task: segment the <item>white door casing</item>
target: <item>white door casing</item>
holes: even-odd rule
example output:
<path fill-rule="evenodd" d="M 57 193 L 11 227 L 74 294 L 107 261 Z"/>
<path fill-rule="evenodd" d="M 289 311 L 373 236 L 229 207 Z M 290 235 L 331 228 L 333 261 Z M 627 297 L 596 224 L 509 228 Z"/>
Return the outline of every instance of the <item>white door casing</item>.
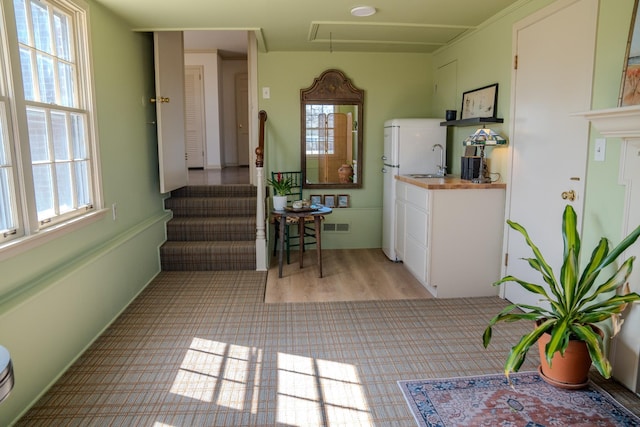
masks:
<path fill-rule="evenodd" d="M 154 32 L 154 55 L 156 90 L 155 102 L 156 106 L 160 186 L 161 193 L 166 193 L 178 188 L 186 186 L 188 177 L 186 160 L 185 137 L 184 94 L 184 70 L 183 37 L 182 32 Z"/>
<path fill-rule="evenodd" d="M 436 83 L 434 89 L 434 105 L 440 108 L 440 112 L 435 116 L 445 118 L 445 110 L 459 110 L 460 105 L 456 105 L 457 99 L 457 60 L 452 61 L 439 67 L 436 70 Z"/>
<path fill-rule="evenodd" d="M 248 104 L 249 106 L 248 89 L 248 77 L 247 73 L 243 73 L 235 75 L 235 94 L 236 116 L 236 141 L 238 165 L 244 166 L 249 165 L 250 159 L 249 137 Z"/>
<path fill-rule="evenodd" d="M 517 55 L 517 70 L 513 71 L 511 121 L 509 197 L 506 210 L 506 217 L 524 226 L 558 276 L 562 261 L 563 245 L 561 233 L 562 213 L 566 204 L 570 203 L 576 212 L 581 226 L 584 200 L 584 190 L 589 138 L 589 124 L 580 117 L 573 117 L 569 114 L 590 109 L 597 20 L 598 0 L 560 0 L 514 25 L 514 59 Z M 505 251 L 509 259 L 503 273 L 531 282 L 543 284 L 539 275 L 522 259 L 533 256 L 521 234 L 505 226 Z M 503 287 L 503 296 L 514 303 L 539 304 L 539 297 L 523 289 L 518 284 L 510 283 Z M 575 201 L 564 200 L 561 193 L 573 190 L 576 195 Z"/>
<path fill-rule="evenodd" d="M 203 66 L 185 66 L 185 129 L 187 160 L 187 164 L 188 168 L 203 168 L 205 164 L 204 150 L 205 128 L 204 112 L 205 110 L 204 101 Z"/>
<path fill-rule="evenodd" d="M 633 305 L 626 312 L 624 318 L 625 325 L 614 341 L 611 357 L 612 367 L 612 375 L 628 388 L 636 393 L 640 392 L 640 335 L 637 328 L 629 326 L 637 325 L 640 320 L 640 307 Z M 626 186 L 626 192 L 622 234 L 621 239 L 631 233 L 640 223 L 640 138 L 630 138 L 624 140 L 622 144 L 619 182 Z M 637 242 L 626 250 L 621 261 L 635 255 L 634 269 L 629 278 L 628 282 L 633 292 L 640 292 L 640 273 L 637 267 L 640 257 L 640 244 Z"/>

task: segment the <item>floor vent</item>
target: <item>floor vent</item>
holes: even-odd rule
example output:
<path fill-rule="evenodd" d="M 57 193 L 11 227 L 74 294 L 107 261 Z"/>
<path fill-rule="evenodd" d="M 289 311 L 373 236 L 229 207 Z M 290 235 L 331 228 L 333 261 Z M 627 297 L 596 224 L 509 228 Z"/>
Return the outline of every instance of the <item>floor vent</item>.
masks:
<path fill-rule="evenodd" d="M 323 223 L 323 232 L 327 232 L 346 233 L 350 232 L 350 224 L 348 223 L 325 223 L 327 222 Z"/>

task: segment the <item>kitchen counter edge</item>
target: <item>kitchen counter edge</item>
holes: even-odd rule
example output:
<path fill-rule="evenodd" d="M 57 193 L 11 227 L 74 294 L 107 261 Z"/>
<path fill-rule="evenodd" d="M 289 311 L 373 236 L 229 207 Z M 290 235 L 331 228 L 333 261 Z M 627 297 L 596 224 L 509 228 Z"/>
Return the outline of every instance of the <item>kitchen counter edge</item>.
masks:
<path fill-rule="evenodd" d="M 506 189 L 506 183 L 502 183 L 498 182 L 478 184 L 467 180 L 462 180 L 461 178 L 454 176 L 447 176 L 443 178 L 415 178 L 404 175 L 396 175 L 395 177 L 397 180 L 423 188 L 431 190 L 436 189 L 448 189 L 452 190 L 461 189 Z"/>

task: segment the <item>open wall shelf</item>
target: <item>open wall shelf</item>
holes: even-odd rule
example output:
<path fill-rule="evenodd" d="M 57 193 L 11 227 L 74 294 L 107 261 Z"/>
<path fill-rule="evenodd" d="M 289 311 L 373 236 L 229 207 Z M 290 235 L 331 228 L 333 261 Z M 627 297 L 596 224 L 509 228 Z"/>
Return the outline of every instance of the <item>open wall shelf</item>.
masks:
<path fill-rule="evenodd" d="M 486 123 L 503 123 L 504 120 L 502 118 L 488 117 L 478 117 L 472 118 L 449 121 L 440 122 L 440 126 L 469 126 L 478 125 Z"/>

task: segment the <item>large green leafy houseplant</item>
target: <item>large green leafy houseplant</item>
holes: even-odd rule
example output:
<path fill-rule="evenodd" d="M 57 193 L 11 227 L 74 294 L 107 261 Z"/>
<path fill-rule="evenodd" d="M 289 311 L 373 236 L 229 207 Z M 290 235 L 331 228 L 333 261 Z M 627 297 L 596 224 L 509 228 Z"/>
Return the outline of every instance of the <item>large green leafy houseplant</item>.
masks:
<path fill-rule="evenodd" d="M 602 270 L 616 260 L 624 250 L 634 243 L 640 234 L 640 225 L 611 251 L 606 238 L 601 238 L 584 270 L 580 273 L 580 239 L 577 229 L 576 214 L 571 206 L 567 205 L 563 214 L 562 232 L 564 243 L 563 264 L 558 278 L 528 234 L 524 227 L 517 223 L 507 220 L 508 225 L 523 235 L 534 256 L 526 259 L 531 267 L 540 273 L 544 282 L 550 287 L 550 293 L 540 284 L 530 283 L 512 276 L 506 276 L 493 285 L 514 282 L 531 292 L 540 296 L 540 300 L 549 303 L 544 305 L 511 304 L 491 319 L 482 337 L 485 348 L 489 345 L 492 334 L 492 326 L 501 321 L 535 320 L 535 329 L 524 336 L 511 350 L 505 362 L 504 371 L 506 376 L 519 370 L 529 349 L 545 332 L 550 334 L 550 340 L 545 349 L 546 358 L 549 365 L 554 354 L 559 351 L 563 355 L 571 339 L 579 339 L 586 343 L 592 363 L 605 378 L 610 378 L 611 366 L 605 354 L 602 336 L 593 328 L 599 323 L 608 319 L 612 320 L 614 334 L 618 332 L 622 323 L 620 316 L 628 303 L 640 300 L 640 294 L 629 292 L 628 280 L 635 257 L 630 257 L 624 261 L 615 273 L 605 281 L 597 285 L 597 279 Z"/>

